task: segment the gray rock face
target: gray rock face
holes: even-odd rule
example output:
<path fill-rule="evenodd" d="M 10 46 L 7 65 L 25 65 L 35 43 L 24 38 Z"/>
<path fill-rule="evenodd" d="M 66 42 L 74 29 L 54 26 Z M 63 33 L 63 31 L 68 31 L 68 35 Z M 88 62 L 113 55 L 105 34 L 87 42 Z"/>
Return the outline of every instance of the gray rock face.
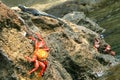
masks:
<path fill-rule="evenodd" d="M 5 80 L 17 80 L 16 75 L 14 73 L 14 68 L 11 67 L 13 67 L 13 63 L 12 62 L 9 58 L 9 57 L 4 54 L 6 53 L 2 53 L 4 52 L 0 50 L 0 63 L 1 61 L 0 68 L 0 72 L 1 76 L 0 74 L 0 79 Z"/>
<path fill-rule="evenodd" d="M 75 11 L 74 12 L 66 14 L 66 15 L 62 18 L 66 20 L 74 23 L 81 26 L 84 26 L 98 33 L 101 33 L 106 32 L 104 31 L 106 30 L 101 27 L 96 23 L 89 18 L 87 17 L 86 16 L 83 12 L 79 12 Z"/>
<path fill-rule="evenodd" d="M 85 16 L 84 12 L 75 12 L 74 10 L 74 12 L 66 14 L 63 18 L 63 19 L 67 20 L 76 24 L 78 24 L 78 23 L 81 19 L 85 19 L 86 16 Z"/>
<path fill-rule="evenodd" d="M 105 54 L 107 55 L 104 54 L 101 54 L 97 56 L 96 55 L 96 60 L 97 58 L 99 62 L 104 65 L 108 65 L 113 66 L 119 63 L 117 62 L 118 60 L 114 57 L 110 55 Z"/>

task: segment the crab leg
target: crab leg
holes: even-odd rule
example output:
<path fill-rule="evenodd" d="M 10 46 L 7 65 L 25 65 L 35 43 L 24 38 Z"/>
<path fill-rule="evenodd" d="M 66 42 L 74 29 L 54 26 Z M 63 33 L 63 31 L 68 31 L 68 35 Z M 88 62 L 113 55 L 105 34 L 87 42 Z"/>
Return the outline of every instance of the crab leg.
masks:
<path fill-rule="evenodd" d="M 35 42 L 35 49 L 39 49 L 39 46 L 40 44 L 34 37 L 30 36 L 29 38 L 33 41 Z"/>
<path fill-rule="evenodd" d="M 50 49 L 46 46 L 45 45 L 43 49 L 48 52 L 49 50 Z"/>
<path fill-rule="evenodd" d="M 38 38 L 41 42 L 39 42 L 38 46 L 41 47 L 45 46 L 45 43 L 41 36 L 37 33 L 36 34 Z"/>
<path fill-rule="evenodd" d="M 37 59 L 36 55 L 33 55 L 32 60 L 30 57 L 26 56 L 25 57 L 29 62 L 33 62 Z"/>
<path fill-rule="evenodd" d="M 44 43 L 44 41 L 41 36 L 37 33 L 36 34 L 39 40 L 43 41 Z"/>
<path fill-rule="evenodd" d="M 27 73 L 30 74 L 35 71 L 39 68 L 39 61 L 37 60 L 35 60 L 35 65 L 34 63 L 35 68 L 34 68 L 30 71 Z"/>
<path fill-rule="evenodd" d="M 41 67 L 42 68 L 39 74 L 37 75 L 42 76 L 44 72 L 45 71 L 47 66 L 45 66 L 47 65 L 43 63 L 45 62 L 40 62 L 39 60 L 39 64 Z"/>

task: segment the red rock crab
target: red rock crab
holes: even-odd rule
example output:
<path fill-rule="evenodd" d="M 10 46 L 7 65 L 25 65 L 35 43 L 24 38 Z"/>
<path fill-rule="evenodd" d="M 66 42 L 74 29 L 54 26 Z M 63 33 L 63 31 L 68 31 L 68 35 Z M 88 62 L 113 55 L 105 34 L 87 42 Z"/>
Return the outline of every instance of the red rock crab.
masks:
<path fill-rule="evenodd" d="M 35 49 L 33 53 L 34 53 L 32 57 L 33 58 L 31 58 L 27 56 L 25 56 L 26 59 L 31 62 L 34 62 L 34 68 L 30 71 L 27 73 L 29 74 L 33 73 L 35 71 L 40 67 L 42 68 L 39 74 L 39 76 L 42 76 L 45 71 L 47 67 L 47 62 L 46 58 L 48 57 L 48 53 L 49 49 L 46 45 L 44 41 L 39 34 L 36 34 L 39 40 L 39 41 L 33 37 L 31 35 L 29 38 L 36 43 L 34 43 L 35 45 Z"/>

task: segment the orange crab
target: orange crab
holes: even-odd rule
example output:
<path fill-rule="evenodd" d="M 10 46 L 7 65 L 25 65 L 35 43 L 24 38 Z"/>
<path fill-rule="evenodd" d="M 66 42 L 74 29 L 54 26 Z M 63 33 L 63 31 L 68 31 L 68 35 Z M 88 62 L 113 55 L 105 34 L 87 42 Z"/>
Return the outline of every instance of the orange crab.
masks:
<path fill-rule="evenodd" d="M 39 74 L 39 76 L 42 76 L 45 71 L 47 67 L 47 62 L 46 58 L 48 57 L 48 53 L 49 49 L 46 45 L 44 41 L 39 34 L 36 33 L 37 37 L 38 37 L 39 41 L 33 37 L 32 36 L 28 37 L 33 41 L 35 42 L 35 48 L 34 53 L 32 57 L 33 58 L 31 58 L 27 56 L 25 56 L 26 59 L 31 62 L 34 62 L 34 67 L 36 68 L 34 68 L 30 71 L 27 73 L 29 74 L 33 73 L 35 71 L 40 67 L 42 68 Z"/>
<path fill-rule="evenodd" d="M 100 46 L 100 42 L 96 37 L 94 40 L 94 47 L 97 51 Z"/>
<path fill-rule="evenodd" d="M 116 53 L 113 51 L 112 50 L 110 45 L 105 45 L 105 47 L 103 51 L 108 54 L 113 55 L 111 56 L 115 56 Z"/>
<path fill-rule="evenodd" d="M 105 52 L 110 51 L 111 50 L 111 46 L 109 45 L 105 45 L 104 53 Z"/>

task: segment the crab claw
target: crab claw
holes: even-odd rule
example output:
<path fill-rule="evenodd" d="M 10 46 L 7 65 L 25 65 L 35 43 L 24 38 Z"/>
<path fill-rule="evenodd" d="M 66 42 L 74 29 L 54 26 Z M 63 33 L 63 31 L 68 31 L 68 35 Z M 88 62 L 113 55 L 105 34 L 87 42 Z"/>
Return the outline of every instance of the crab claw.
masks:
<path fill-rule="evenodd" d="M 30 36 L 28 38 L 34 41 L 36 40 L 34 37 Z"/>
<path fill-rule="evenodd" d="M 27 56 L 24 56 L 24 57 L 27 61 L 32 62 L 32 59 Z"/>
<path fill-rule="evenodd" d="M 36 55 L 33 55 L 32 58 L 31 58 L 27 56 L 25 56 L 25 59 L 30 62 L 34 62 L 36 59 L 37 61 L 37 59 Z"/>

